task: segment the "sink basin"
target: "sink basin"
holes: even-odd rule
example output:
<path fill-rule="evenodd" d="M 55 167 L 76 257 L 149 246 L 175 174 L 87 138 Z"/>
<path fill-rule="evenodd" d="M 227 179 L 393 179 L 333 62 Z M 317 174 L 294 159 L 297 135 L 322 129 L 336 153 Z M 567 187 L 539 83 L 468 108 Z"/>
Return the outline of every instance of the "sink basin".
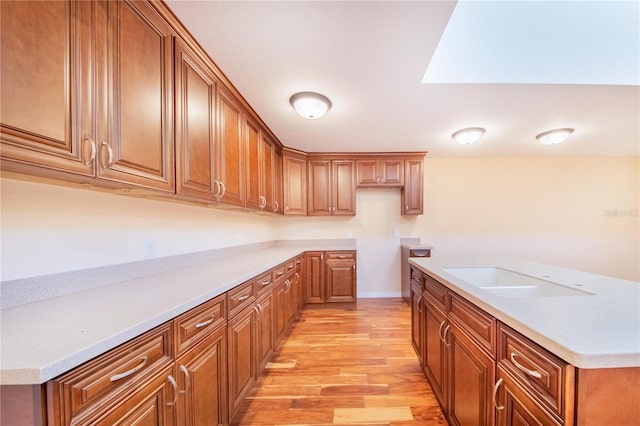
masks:
<path fill-rule="evenodd" d="M 449 267 L 442 270 L 470 284 L 501 297 L 510 297 L 514 298 L 525 297 L 548 297 L 571 296 L 583 296 L 592 295 L 592 293 L 558 284 L 547 280 L 538 278 L 501 268 L 493 267 Z"/>

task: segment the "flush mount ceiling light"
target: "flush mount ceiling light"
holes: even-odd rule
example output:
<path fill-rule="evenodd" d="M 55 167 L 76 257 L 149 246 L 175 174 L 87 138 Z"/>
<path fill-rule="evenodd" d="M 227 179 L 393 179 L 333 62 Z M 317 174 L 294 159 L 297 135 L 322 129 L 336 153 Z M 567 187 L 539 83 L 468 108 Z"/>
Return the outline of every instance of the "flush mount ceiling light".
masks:
<path fill-rule="evenodd" d="M 326 96 L 313 92 L 300 92 L 290 96 L 290 103 L 299 115 L 308 119 L 318 119 L 324 116 L 331 107 L 332 105 L 330 100 Z"/>
<path fill-rule="evenodd" d="M 544 132 L 537 135 L 536 138 L 541 143 L 545 145 L 553 145 L 561 143 L 567 139 L 571 134 L 575 130 L 571 128 L 562 128 L 560 129 L 556 129 Z"/>
<path fill-rule="evenodd" d="M 485 132 L 485 128 L 475 127 L 470 127 L 472 128 L 467 128 L 456 131 L 451 136 L 457 143 L 462 144 L 472 144 L 478 141 L 482 136 Z"/>

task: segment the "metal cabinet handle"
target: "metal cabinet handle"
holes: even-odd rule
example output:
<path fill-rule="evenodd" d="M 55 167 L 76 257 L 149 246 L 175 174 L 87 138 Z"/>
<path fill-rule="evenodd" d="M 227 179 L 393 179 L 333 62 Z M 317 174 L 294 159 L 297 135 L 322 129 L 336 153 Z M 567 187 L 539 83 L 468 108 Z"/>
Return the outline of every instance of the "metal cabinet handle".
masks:
<path fill-rule="evenodd" d="M 172 402 L 167 403 L 168 406 L 172 406 L 176 403 L 178 395 L 178 387 L 176 382 L 173 376 L 171 375 L 169 375 L 167 379 L 170 383 L 174 389 L 174 398 Z"/>
<path fill-rule="evenodd" d="M 263 306 L 262 308 L 261 304 L 257 303 L 256 306 L 257 307 L 259 311 L 259 315 L 261 316 L 263 311 Z"/>
<path fill-rule="evenodd" d="M 88 167 L 92 165 L 95 159 L 96 155 L 96 145 L 92 138 L 88 135 L 84 135 L 83 138 L 83 143 L 89 143 L 91 148 L 91 153 L 90 157 L 87 161 L 83 161 L 83 166 Z"/>
<path fill-rule="evenodd" d="M 214 194 L 214 198 L 218 199 L 219 200 L 220 193 L 221 189 L 220 181 L 216 180 L 214 180 L 214 184 L 216 188 L 216 190 Z"/>
<path fill-rule="evenodd" d="M 268 280 L 263 281 L 260 283 L 262 286 L 266 286 L 270 284 L 271 284 L 271 280 L 270 279 L 266 279 Z"/>
<path fill-rule="evenodd" d="M 499 411 L 503 410 L 506 407 L 502 406 L 498 406 L 497 404 L 497 400 L 496 398 L 498 390 L 503 381 L 501 377 L 495 384 L 493 390 L 493 404 L 496 410 Z"/>
<path fill-rule="evenodd" d="M 110 145 L 104 140 L 102 140 L 100 146 L 101 148 L 106 147 L 108 153 L 107 164 L 103 166 L 103 169 L 109 169 L 113 164 L 113 151 Z"/>
<path fill-rule="evenodd" d="M 450 343 L 448 343 L 447 339 L 447 335 L 450 330 L 451 326 L 452 325 L 447 325 L 445 329 L 444 328 L 443 337 L 443 341 L 446 347 L 450 347 Z"/>
<path fill-rule="evenodd" d="M 422 312 L 422 306 L 421 301 L 423 297 L 424 296 L 420 295 L 416 303 L 418 306 L 418 312 Z"/>
<path fill-rule="evenodd" d="M 285 274 L 283 273 L 285 272 L 281 271 L 276 274 L 279 276 L 281 276 Z"/>
<path fill-rule="evenodd" d="M 293 269 L 295 266 L 293 265 L 288 265 L 287 268 L 289 270 Z"/>
<path fill-rule="evenodd" d="M 274 202 L 274 212 L 277 212 L 279 208 L 279 204 L 277 200 L 275 201 Z"/>
<path fill-rule="evenodd" d="M 255 306 L 253 307 L 254 311 L 256 314 L 256 316 L 260 316 L 260 311 L 257 305 L 253 305 Z"/>
<path fill-rule="evenodd" d="M 238 297 L 238 301 L 242 301 L 246 300 L 251 296 L 247 295 L 243 295 L 243 296 Z"/>
<path fill-rule="evenodd" d="M 296 272 L 295 275 L 296 279 L 296 283 L 298 283 L 300 279 L 300 276 L 298 272 Z"/>
<path fill-rule="evenodd" d="M 214 320 L 214 315 L 211 315 L 208 320 L 203 321 L 195 324 L 195 328 L 200 328 L 205 327 L 211 324 Z"/>
<path fill-rule="evenodd" d="M 440 340 L 444 342 L 444 337 L 442 331 L 444 326 L 446 322 L 446 320 L 443 320 L 440 325 L 439 328 L 439 336 Z"/>
<path fill-rule="evenodd" d="M 513 364 L 520 370 L 526 374 L 532 377 L 539 379 L 543 378 L 542 377 L 541 373 L 537 371 L 528 369 L 522 365 L 515 359 L 516 355 L 514 351 L 510 354 L 510 358 Z"/>
<path fill-rule="evenodd" d="M 222 192 L 219 196 L 219 198 L 223 198 L 226 192 L 226 186 L 224 182 L 222 181 L 220 181 L 220 185 L 222 186 Z"/>
<path fill-rule="evenodd" d="M 132 375 L 134 374 L 143 368 L 146 364 L 148 357 L 144 356 L 138 365 L 122 373 L 119 373 L 114 375 L 110 377 L 110 381 L 113 382 L 117 381 Z"/>
<path fill-rule="evenodd" d="M 344 259 L 348 256 L 344 255 L 340 255 L 339 257 L 338 255 L 338 259 Z"/>
<path fill-rule="evenodd" d="M 285 205 L 284 211 L 288 211 L 289 209 L 288 205 Z"/>
<path fill-rule="evenodd" d="M 180 369 L 183 373 L 185 377 L 185 385 L 184 390 L 179 391 L 180 394 L 185 394 L 190 387 L 191 386 L 191 382 L 190 375 L 188 370 L 184 365 L 180 365 Z"/>

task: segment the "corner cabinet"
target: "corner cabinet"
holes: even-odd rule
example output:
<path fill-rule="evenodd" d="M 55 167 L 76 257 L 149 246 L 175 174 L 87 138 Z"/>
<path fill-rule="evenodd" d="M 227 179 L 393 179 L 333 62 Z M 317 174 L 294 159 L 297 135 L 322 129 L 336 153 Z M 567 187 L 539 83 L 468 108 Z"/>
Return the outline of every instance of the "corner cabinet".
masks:
<path fill-rule="evenodd" d="M 106 186 L 143 188 L 174 193 L 173 68 L 173 32 L 153 5 L 145 2 L 44 2 L 40 3 L 7 1 L 1 4 L 3 20 L 1 38 L 2 88 L 0 93 L 2 113 L 0 138 L 2 142 L 2 163 L 4 169 L 55 178 L 65 171 L 69 180 L 89 182 L 82 176 L 96 178 Z"/>
<path fill-rule="evenodd" d="M 326 252 L 306 252 L 305 257 L 305 270 L 304 274 L 305 284 L 305 303 L 355 302 L 357 298 L 356 251 L 328 251 Z"/>

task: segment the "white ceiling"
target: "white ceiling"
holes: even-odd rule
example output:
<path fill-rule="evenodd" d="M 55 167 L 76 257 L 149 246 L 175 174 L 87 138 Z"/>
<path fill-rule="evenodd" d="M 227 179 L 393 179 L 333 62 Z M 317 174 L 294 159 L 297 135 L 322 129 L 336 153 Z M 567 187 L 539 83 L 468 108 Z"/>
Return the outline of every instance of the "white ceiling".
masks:
<path fill-rule="evenodd" d="M 422 80 L 456 5 L 454 1 L 373 2 L 313 1 L 200 1 L 168 0 L 168 4 L 284 145 L 310 152 L 325 151 L 428 151 L 431 157 L 457 156 L 640 155 L 640 89 L 638 85 L 464 83 L 422 84 Z M 333 105 L 327 116 L 318 120 L 308 120 L 298 116 L 288 102 L 290 95 L 300 91 L 316 91 L 330 98 Z M 535 134 L 558 127 L 571 127 L 576 130 L 564 144 L 544 147 L 535 140 Z M 488 129 L 482 139 L 474 145 L 456 145 L 449 136 L 459 128 L 477 126 Z M 637 71 L 639 59 L 638 41 L 634 39 L 635 55 L 629 64 L 611 63 L 608 68 L 627 67 Z M 604 14 L 603 27 L 619 25 Z M 477 31 L 466 35 L 475 38 Z M 597 57 L 601 64 L 607 58 Z"/>

